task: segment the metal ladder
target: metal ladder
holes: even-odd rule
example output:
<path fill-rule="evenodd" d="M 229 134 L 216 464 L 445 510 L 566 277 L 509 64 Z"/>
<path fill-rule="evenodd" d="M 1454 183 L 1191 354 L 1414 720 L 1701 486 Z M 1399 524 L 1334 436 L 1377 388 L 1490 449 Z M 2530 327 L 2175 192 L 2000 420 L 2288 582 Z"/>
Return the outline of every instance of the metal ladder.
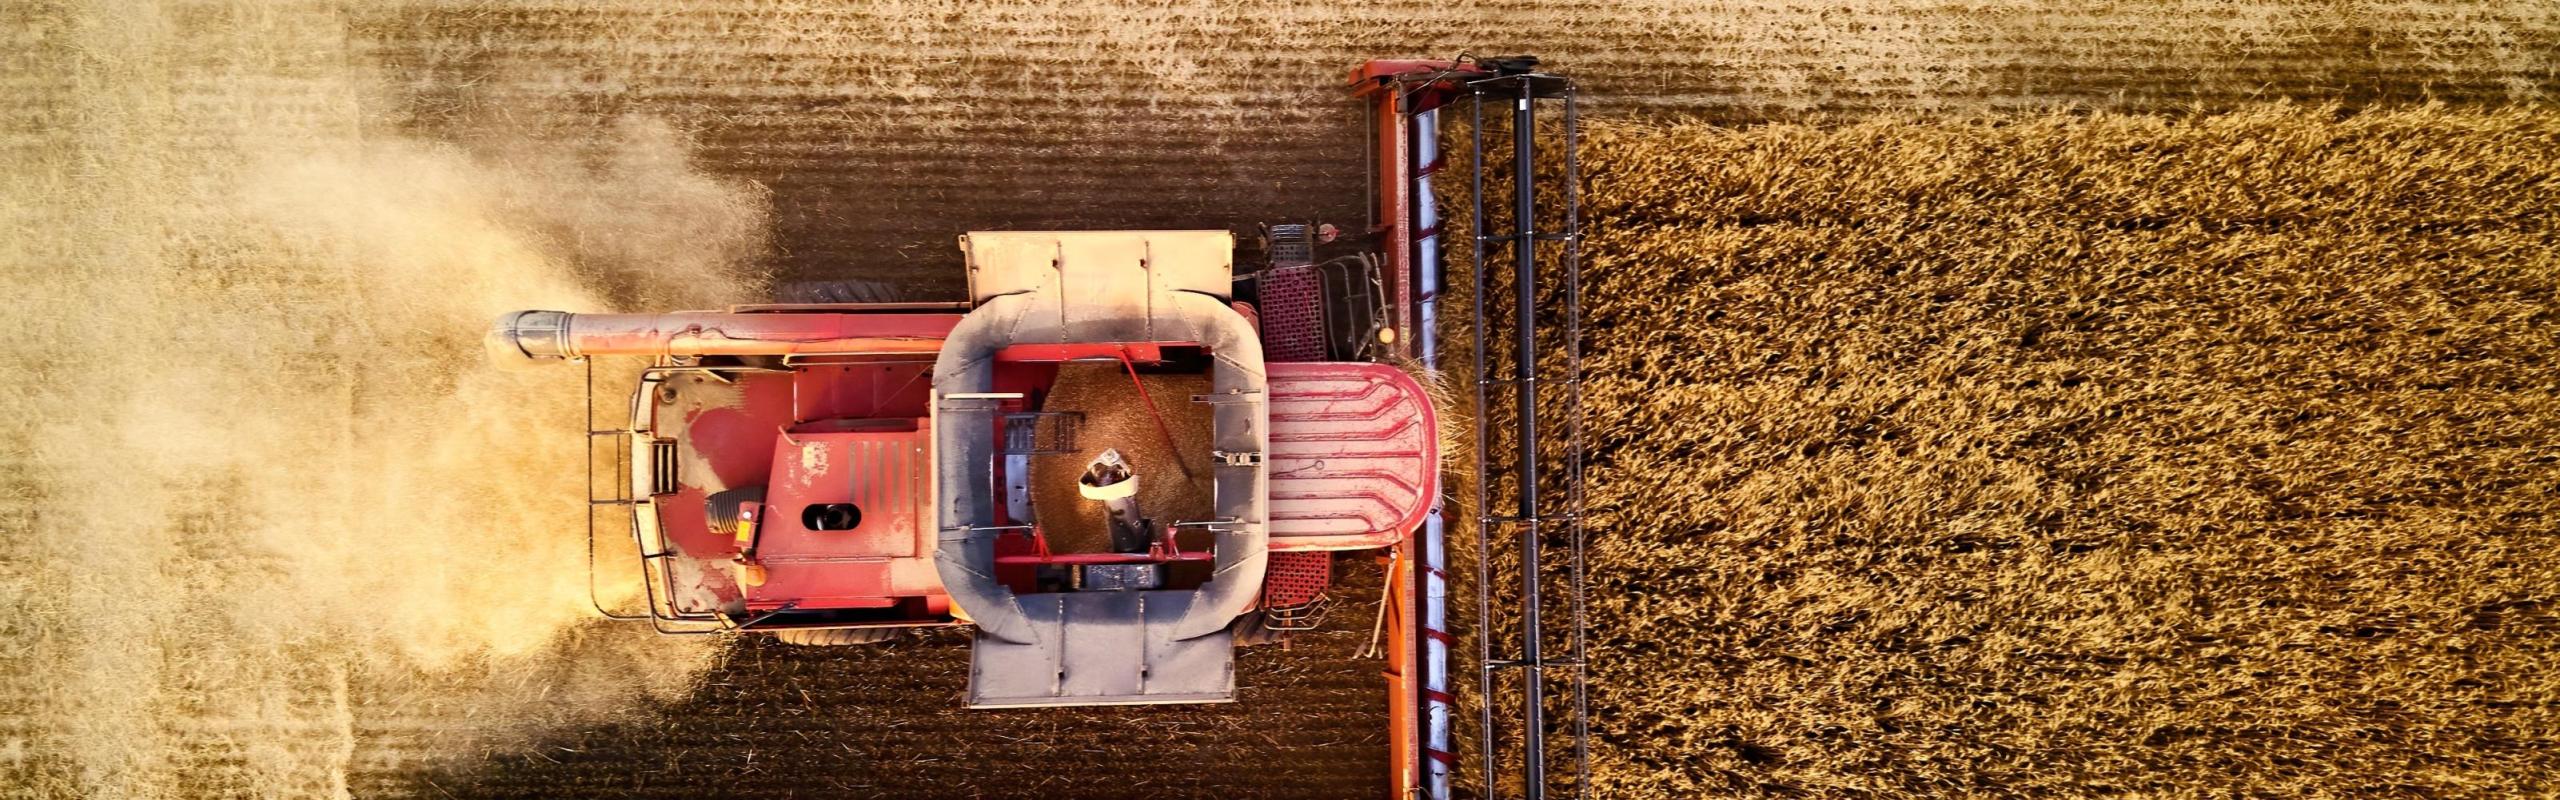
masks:
<path fill-rule="evenodd" d="M 1583 505 L 1584 419 L 1581 372 L 1577 108 L 1573 82 L 1560 76 L 1531 72 L 1471 80 L 1471 230 L 1474 273 L 1474 371 L 1478 629 L 1481 703 L 1479 739 L 1484 797 L 1507 797 L 1499 773 L 1506 763 L 1517 763 L 1521 800 L 1590 796 Z M 1487 100 L 1507 107 L 1512 190 L 1507 231 L 1489 231 L 1485 189 Z M 1547 175 L 1562 191 L 1541 193 L 1538 146 L 1542 138 L 1561 145 L 1561 168 Z M 1496 560 L 1503 557 L 1518 570 L 1516 608 L 1495 601 Z M 1541 106 L 1560 106 L 1561 124 L 1541 134 L 1537 121 Z M 1490 340 L 1507 336 L 1513 353 L 1499 365 Z M 1488 315 L 1500 287 L 1510 291 L 1505 315 Z M 1507 288 L 1494 280 L 1503 271 L 1510 275 Z M 1551 618 L 1549 610 L 1566 611 L 1564 621 Z M 1494 404 L 1509 399 L 1507 414 Z M 1494 437 L 1498 424 L 1509 441 Z"/>

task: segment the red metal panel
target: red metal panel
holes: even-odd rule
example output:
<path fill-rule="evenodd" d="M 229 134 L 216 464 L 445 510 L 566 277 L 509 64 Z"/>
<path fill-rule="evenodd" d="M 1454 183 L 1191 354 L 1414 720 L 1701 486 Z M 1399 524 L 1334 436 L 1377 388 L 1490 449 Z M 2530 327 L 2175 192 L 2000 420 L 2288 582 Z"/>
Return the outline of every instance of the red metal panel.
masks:
<path fill-rule="evenodd" d="M 746 591 L 749 609 L 764 610 L 789 602 L 802 609 L 890 606 L 896 598 L 939 592 L 939 583 L 930 567 L 931 541 L 926 535 L 930 441 L 922 421 L 876 420 L 867 424 L 906 429 L 833 432 L 789 432 L 777 436 L 766 504 L 769 510 L 758 541 L 757 560 L 766 567 L 767 581 Z M 812 530 L 802 516 L 810 505 L 850 503 L 860 509 L 860 522 L 851 530 Z"/>
<path fill-rule="evenodd" d="M 1382 363 L 1268 363 L 1271 391 L 1271 450 L 1270 454 L 1271 548 L 1276 551 L 1374 548 L 1396 543 L 1421 522 L 1439 488 L 1436 418 L 1422 386 L 1403 370 Z"/>
<path fill-rule="evenodd" d="M 740 596 L 728 558 L 737 553 L 733 538 L 709 529 L 705 512 L 707 496 L 729 488 L 765 485 L 772 465 L 772 435 L 787 423 L 792 396 L 791 375 L 746 373 L 729 385 L 686 376 L 669 378 L 684 389 L 676 406 L 658 406 L 654 432 L 677 441 L 678 492 L 654 497 L 647 513 L 655 513 L 661 534 L 676 551 L 671 572 L 679 584 L 670 588 L 675 606 L 688 613 L 709 613 Z M 660 402 L 655 397 L 643 399 L 653 405 Z"/>
<path fill-rule="evenodd" d="M 793 372 L 792 422 L 841 419 L 863 420 L 921 418 L 928 414 L 932 359 L 919 360 L 815 365 L 804 366 Z"/>

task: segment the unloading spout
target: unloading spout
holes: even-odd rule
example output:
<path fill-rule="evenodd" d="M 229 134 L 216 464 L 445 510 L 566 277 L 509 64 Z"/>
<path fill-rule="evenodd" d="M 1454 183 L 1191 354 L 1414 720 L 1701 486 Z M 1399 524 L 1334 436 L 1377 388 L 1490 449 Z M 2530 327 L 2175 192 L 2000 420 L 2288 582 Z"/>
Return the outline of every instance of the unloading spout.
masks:
<path fill-rule="evenodd" d="M 685 312 L 662 314 L 579 314 L 559 311 L 529 310 L 506 313 L 496 320 L 485 343 L 492 358 L 502 364 L 525 364 L 619 355 L 667 357 L 922 354 L 936 353 L 955 316 L 939 314 L 862 315 L 830 313 L 751 313 Z"/>
<path fill-rule="evenodd" d="M 1153 539 L 1140 513 L 1137 499 L 1138 479 L 1117 449 L 1106 449 L 1092 461 L 1079 481 L 1078 490 L 1083 498 L 1102 503 L 1106 509 L 1113 552 L 1121 553 L 1146 553 Z"/>

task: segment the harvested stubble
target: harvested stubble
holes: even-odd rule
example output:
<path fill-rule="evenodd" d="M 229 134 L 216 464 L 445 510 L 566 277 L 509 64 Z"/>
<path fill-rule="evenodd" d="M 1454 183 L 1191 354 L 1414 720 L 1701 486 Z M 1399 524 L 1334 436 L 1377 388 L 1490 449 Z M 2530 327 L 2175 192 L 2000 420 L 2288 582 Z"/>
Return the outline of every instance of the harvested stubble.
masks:
<path fill-rule="evenodd" d="M 1835 128 L 1612 123 L 1591 128 L 1585 146 L 1590 333 L 1597 777 L 1609 796 L 1792 795 L 2499 795 L 2560 790 L 2560 622 L 2549 608 L 2560 585 L 2560 295 L 2560 113 L 2426 109 L 2366 113 L 2274 108 L 2181 119 L 2105 115 L 1955 123 L 1876 121 Z"/>

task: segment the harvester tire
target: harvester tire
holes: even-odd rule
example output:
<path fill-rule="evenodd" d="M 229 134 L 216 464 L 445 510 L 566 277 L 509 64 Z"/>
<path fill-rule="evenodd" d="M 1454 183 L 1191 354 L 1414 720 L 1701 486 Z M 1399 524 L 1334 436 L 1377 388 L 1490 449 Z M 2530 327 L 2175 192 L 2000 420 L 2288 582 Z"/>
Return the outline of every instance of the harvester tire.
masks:
<path fill-rule="evenodd" d="M 806 304 L 895 303 L 910 301 L 907 293 L 897 287 L 882 282 L 865 280 L 840 280 L 785 283 L 776 288 L 775 299 L 779 303 Z"/>
<path fill-rule="evenodd" d="M 897 638 L 904 632 L 904 628 L 886 627 L 866 627 L 860 628 L 802 629 L 787 629 L 774 631 L 774 638 L 784 645 L 816 647 L 877 644 Z"/>

